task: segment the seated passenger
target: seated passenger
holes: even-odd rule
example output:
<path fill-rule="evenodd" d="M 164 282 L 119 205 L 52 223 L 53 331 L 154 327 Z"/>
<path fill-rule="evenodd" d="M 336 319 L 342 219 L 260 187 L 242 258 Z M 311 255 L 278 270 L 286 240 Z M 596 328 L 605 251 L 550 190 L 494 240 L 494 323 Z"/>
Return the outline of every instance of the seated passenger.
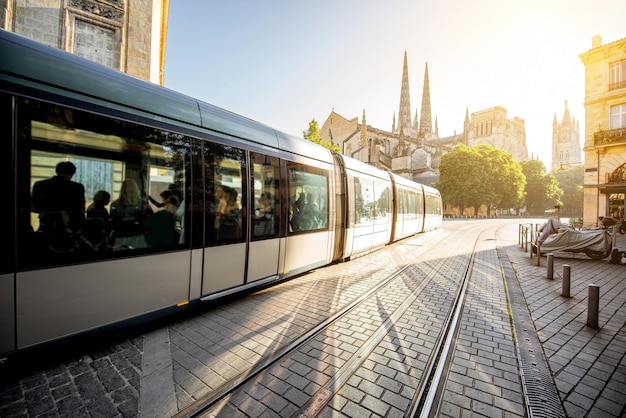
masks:
<path fill-rule="evenodd" d="M 109 221 L 109 213 L 106 207 L 110 202 L 110 195 L 107 191 L 101 190 L 94 195 L 93 199 L 93 203 L 88 206 L 87 211 L 87 218 L 98 218 L 102 219 L 107 222 Z"/>
<path fill-rule="evenodd" d="M 271 235 L 273 233 L 274 223 L 273 215 L 274 211 L 272 205 L 273 199 L 271 193 L 267 192 L 262 192 L 259 198 L 259 207 L 255 210 L 254 227 L 254 235 L 258 237 L 259 236 Z"/>
<path fill-rule="evenodd" d="M 241 226 L 241 211 L 237 201 L 238 192 L 234 188 L 227 186 L 222 186 L 224 194 L 225 205 L 220 205 L 220 211 L 216 212 L 216 222 L 217 238 L 220 240 L 226 240 L 240 238 L 242 233 Z"/>
<path fill-rule="evenodd" d="M 127 249 L 142 248 L 147 246 L 144 233 L 143 222 L 145 218 L 153 213 L 147 201 L 142 198 L 138 185 L 133 179 L 125 179 L 122 185 L 118 199 L 112 202 L 110 208 L 110 213 L 113 225 L 112 226 L 115 240 L 114 244 L 114 248 L 119 249 Z"/>

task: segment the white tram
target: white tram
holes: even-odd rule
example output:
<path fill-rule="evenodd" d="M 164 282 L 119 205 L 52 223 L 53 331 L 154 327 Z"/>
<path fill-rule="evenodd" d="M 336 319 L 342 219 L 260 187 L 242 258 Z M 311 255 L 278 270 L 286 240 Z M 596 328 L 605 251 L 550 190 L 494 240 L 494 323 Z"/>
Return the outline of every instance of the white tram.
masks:
<path fill-rule="evenodd" d="M 438 227 L 442 219 L 442 203 L 438 191 L 340 155 L 332 155 L 327 149 L 216 107 L 10 33 L 0 29 L 0 101 L 4 123 L 0 125 L 3 141 L 0 168 L 9 202 L 0 206 L 1 219 L 6 221 L 3 235 L 5 256 L 0 259 L 0 356 L 115 324 L 148 319 L 249 288 L 265 285 L 327 264 L 372 251 L 391 242 Z M 44 196 L 47 206 L 33 203 L 33 185 L 54 176 L 57 163 L 70 161 L 77 170 L 71 180 L 84 186 L 85 209 L 101 203 L 103 192 L 111 197 L 104 205 L 105 214 L 65 208 L 60 196 Z M 56 230 L 45 227 L 56 210 L 59 219 L 69 215 L 81 220 L 79 227 Z M 133 212 L 119 209 L 131 207 L 129 189 L 135 189 L 141 208 Z M 169 211 L 160 197 L 174 195 L 174 207 Z"/>

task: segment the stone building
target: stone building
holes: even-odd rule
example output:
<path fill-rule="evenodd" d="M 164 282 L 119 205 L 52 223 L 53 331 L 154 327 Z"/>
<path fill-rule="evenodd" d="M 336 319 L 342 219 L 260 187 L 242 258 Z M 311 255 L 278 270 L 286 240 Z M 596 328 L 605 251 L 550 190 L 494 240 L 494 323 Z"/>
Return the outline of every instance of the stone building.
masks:
<path fill-rule="evenodd" d="M 518 117 L 511 119 L 507 119 L 507 110 L 499 106 L 472 113 L 471 119 L 464 124 L 464 135 L 466 143 L 469 147 L 474 147 L 478 145 L 485 144 L 501 149 L 511 154 L 516 161 L 520 162 L 528 159 L 524 121 Z"/>
<path fill-rule="evenodd" d="M 565 109 L 561 123 L 557 122 L 556 112 L 554 116 L 552 138 L 552 151 L 551 170 L 555 170 L 562 169 L 569 166 L 582 164 L 581 148 L 580 141 L 579 124 L 577 120 L 570 116 L 567 100 L 565 103 Z"/>
<path fill-rule="evenodd" d="M 372 127 L 366 124 L 366 113 L 364 109 L 360 125 L 357 117 L 348 119 L 332 111 L 320 129 L 320 136 L 326 141 L 331 140 L 340 146 L 343 154 L 425 184 L 429 184 L 437 180 L 439 164 L 443 155 L 459 143 L 474 146 L 480 144 L 488 144 L 511 153 L 518 162 L 528 158 L 524 120 L 519 118 L 507 119 L 507 111 L 502 106 L 471 113 L 471 119 L 467 108 L 462 133 L 440 138 L 437 119 L 433 123 L 430 94 L 428 63 L 425 67 L 421 109 L 418 120 L 417 108 L 412 119 L 407 56 L 405 51 L 404 58 L 400 99 L 398 115 L 394 113 L 391 131 Z"/>
<path fill-rule="evenodd" d="M 601 37 L 597 34 L 592 40 L 592 48 L 579 56 L 585 67 L 585 110 L 584 165 L 585 169 L 584 184 L 584 205 L 583 212 L 585 225 L 597 225 L 598 217 L 608 215 L 620 218 L 624 216 L 624 199 L 626 192 L 626 38 L 603 45 Z"/>
<path fill-rule="evenodd" d="M 169 0 L 0 0 L 0 26 L 4 29 L 122 71 L 144 80 L 163 85 L 163 73 Z"/>

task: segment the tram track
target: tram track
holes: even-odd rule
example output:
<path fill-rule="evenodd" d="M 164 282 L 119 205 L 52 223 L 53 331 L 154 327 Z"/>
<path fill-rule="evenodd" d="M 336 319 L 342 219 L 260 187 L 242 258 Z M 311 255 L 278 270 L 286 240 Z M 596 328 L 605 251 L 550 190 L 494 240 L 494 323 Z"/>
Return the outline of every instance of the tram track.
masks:
<path fill-rule="evenodd" d="M 350 386 L 346 384 L 356 376 L 376 372 L 369 369 L 382 362 L 371 359 L 385 355 L 380 347 L 390 344 L 389 337 L 393 333 L 400 341 L 400 349 L 408 354 L 404 360 L 409 360 L 401 380 L 406 382 L 400 390 L 405 396 L 408 390 L 415 395 L 404 407 L 404 413 L 410 416 L 427 416 L 435 398 L 438 384 L 459 318 L 477 244 L 481 238 L 471 228 L 455 233 L 454 245 L 427 259 L 421 257 L 380 281 L 358 297 L 290 343 L 263 358 L 252 367 L 181 411 L 176 417 L 215 416 L 236 412 L 244 416 L 258 396 L 259 387 L 274 379 L 287 378 L 290 369 L 308 370 L 312 383 L 302 389 L 302 393 L 307 393 L 308 399 L 304 402 L 293 399 L 293 409 L 289 415 L 305 417 L 316 416 L 326 408 L 333 408 L 350 397 Z M 359 338 L 355 339 L 354 325 L 364 312 L 376 312 L 375 326 L 360 332 Z M 312 351 L 316 353 L 330 352 L 324 362 L 309 355 Z M 260 405 L 268 406 L 272 392 L 268 391 L 263 399 L 257 400 Z M 470 251 L 465 250 L 468 236 L 473 236 L 474 243 Z M 397 358 L 390 364 L 397 368 L 402 368 Z M 311 367 L 311 362 L 318 363 L 318 367 Z M 329 362 L 327 369 L 321 366 Z M 398 300 L 401 293 L 405 297 Z M 284 393 L 275 396 L 285 397 Z"/>

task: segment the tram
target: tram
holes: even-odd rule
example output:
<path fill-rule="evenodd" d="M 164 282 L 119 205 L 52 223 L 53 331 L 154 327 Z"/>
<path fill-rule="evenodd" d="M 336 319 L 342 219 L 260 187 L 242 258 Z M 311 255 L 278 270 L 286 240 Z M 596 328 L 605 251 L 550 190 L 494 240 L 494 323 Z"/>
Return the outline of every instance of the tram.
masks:
<path fill-rule="evenodd" d="M 243 290 L 271 284 L 318 267 L 359 256 L 400 239 L 439 227 L 442 220 L 442 202 L 438 191 L 352 159 L 241 116 L 0 29 L 0 105 L 5 123 L 0 125 L 3 140 L 0 167 L 9 204 L 0 205 L 5 255 L 0 258 L 0 356 L 107 327 L 151 319 Z M 58 176 L 59 162 L 74 167 L 70 181 L 84 189 L 84 207 L 74 210 L 65 204 L 66 192 L 53 193 L 41 183 Z M 75 227 L 66 222 L 70 218 L 79 220 Z"/>

